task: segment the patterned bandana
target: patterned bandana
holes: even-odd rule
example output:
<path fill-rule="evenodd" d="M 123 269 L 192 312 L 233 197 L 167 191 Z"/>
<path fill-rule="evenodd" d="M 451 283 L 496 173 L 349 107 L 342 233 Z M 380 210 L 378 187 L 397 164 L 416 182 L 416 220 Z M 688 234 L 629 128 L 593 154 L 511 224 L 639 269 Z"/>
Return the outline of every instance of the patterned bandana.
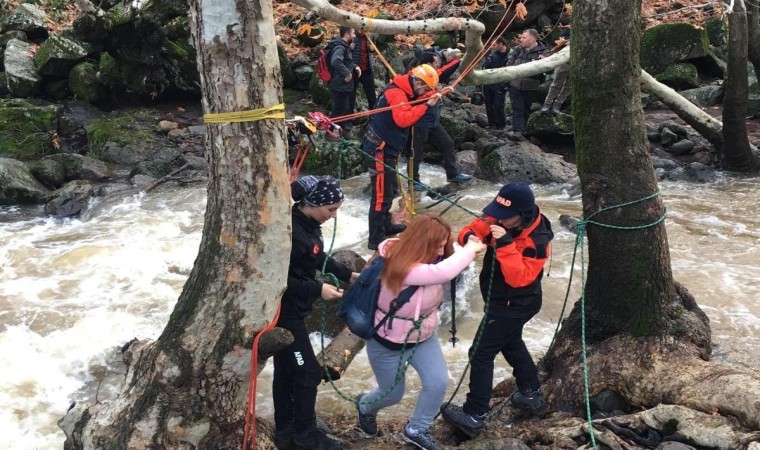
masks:
<path fill-rule="evenodd" d="M 302 202 L 313 207 L 318 207 L 335 204 L 340 202 L 345 198 L 337 180 L 330 176 L 318 176 L 308 175 L 300 178 L 291 184 L 291 193 L 293 200 L 297 203 Z"/>

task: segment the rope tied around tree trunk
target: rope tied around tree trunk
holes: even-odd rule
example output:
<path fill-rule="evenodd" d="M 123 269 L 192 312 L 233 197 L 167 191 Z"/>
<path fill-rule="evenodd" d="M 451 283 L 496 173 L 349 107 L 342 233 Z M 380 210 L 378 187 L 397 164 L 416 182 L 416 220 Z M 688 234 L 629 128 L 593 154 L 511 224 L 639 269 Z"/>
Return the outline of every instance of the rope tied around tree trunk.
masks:
<path fill-rule="evenodd" d="M 268 119 L 285 119 L 285 104 L 281 103 L 270 107 L 250 110 L 222 113 L 208 113 L 203 115 L 204 123 L 253 122 Z"/>

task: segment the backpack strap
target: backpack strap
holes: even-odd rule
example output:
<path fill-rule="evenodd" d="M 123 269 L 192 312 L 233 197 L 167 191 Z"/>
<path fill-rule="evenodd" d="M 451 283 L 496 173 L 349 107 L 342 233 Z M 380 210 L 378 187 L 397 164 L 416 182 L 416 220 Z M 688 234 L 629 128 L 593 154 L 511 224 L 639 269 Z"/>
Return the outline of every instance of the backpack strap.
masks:
<path fill-rule="evenodd" d="M 389 310 L 376 326 L 375 325 L 374 329 L 375 334 L 382 327 L 389 318 L 393 317 L 396 312 L 407 303 L 417 290 L 419 286 L 410 286 L 402 291 L 397 298 L 391 301 Z M 389 325 L 389 329 L 393 326 Z"/>

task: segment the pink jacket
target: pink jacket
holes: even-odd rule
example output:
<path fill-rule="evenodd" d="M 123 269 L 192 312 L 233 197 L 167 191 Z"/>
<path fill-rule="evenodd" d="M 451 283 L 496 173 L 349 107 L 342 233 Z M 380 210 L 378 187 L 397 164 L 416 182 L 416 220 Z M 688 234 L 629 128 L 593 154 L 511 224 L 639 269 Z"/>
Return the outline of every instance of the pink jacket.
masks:
<path fill-rule="evenodd" d="M 412 267 L 402 284 L 401 290 L 413 285 L 420 286 L 409 301 L 395 314 L 393 319 L 389 318 L 383 326 L 378 331 L 379 336 L 391 342 L 400 344 L 404 342 L 410 329 L 414 327 L 411 319 L 415 320 L 424 317 L 420 330 L 419 342 L 425 341 L 432 336 L 438 325 L 438 308 L 443 300 L 444 291 L 443 284 L 453 279 L 473 261 L 475 254 L 472 250 L 459 248 L 449 257 L 435 264 L 418 264 Z M 398 297 L 382 284 L 378 300 L 378 308 L 375 315 L 375 324 L 379 323 L 389 309 L 390 302 Z M 387 244 L 398 239 L 389 239 L 379 244 L 379 254 L 385 258 Z M 418 342 L 416 330 L 409 335 L 409 344 Z"/>

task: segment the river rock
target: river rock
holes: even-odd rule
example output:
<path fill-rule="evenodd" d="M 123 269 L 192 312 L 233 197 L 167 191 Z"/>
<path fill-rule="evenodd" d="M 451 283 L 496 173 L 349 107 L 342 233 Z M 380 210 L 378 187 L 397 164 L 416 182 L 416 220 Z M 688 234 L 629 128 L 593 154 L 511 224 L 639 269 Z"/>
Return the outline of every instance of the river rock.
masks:
<path fill-rule="evenodd" d="M 579 223 L 579 219 L 573 216 L 562 214 L 559 218 L 560 225 L 569 231 L 573 233 L 577 233 L 578 223 Z"/>
<path fill-rule="evenodd" d="M 653 168 L 658 169 L 670 170 L 674 169 L 679 165 L 671 159 L 656 156 L 652 156 L 651 159 Z"/>
<path fill-rule="evenodd" d="M 62 112 L 62 107 L 58 105 L 42 106 L 36 106 L 29 101 L 20 99 L 10 99 L 6 100 L 0 99 L 0 156 L 7 156 L 22 160 L 32 160 L 54 152 L 53 137 L 57 130 L 57 125 Z"/>
<path fill-rule="evenodd" d="M 464 173 L 468 174 L 472 174 L 476 172 L 479 166 L 478 157 L 477 151 L 473 150 L 464 150 L 459 152 L 455 155 L 458 167 Z"/>
<path fill-rule="evenodd" d="M 644 31 L 641 40 L 640 60 L 642 68 L 653 75 L 659 74 L 672 64 L 707 56 L 709 52 L 709 38 L 706 29 L 686 23 L 667 23 L 654 26 Z"/>
<path fill-rule="evenodd" d="M 109 179 L 113 177 L 114 173 L 107 164 L 102 161 L 76 154 L 58 154 L 45 157 L 59 163 L 65 168 L 66 180 L 80 180 L 101 181 Z"/>
<path fill-rule="evenodd" d="M 525 140 L 513 141 L 505 141 L 497 150 L 481 158 L 481 162 L 476 177 L 500 183 L 513 182 L 535 183 L 539 184 L 558 183 L 565 183 L 570 181 L 578 174 L 575 166 L 564 161 L 561 156 L 545 153 L 537 146 Z"/>
<path fill-rule="evenodd" d="M 27 97 L 32 95 L 38 91 L 42 79 L 36 68 L 33 58 L 32 46 L 28 43 L 15 39 L 11 39 L 7 44 L 4 53 L 4 65 L 7 78 L 7 86 L 11 95 L 15 97 Z"/>
<path fill-rule="evenodd" d="M 53 189 L 57 189 L 63 186 L 66 180 L 66 175 L 65 168 L 59 163 L 51 159 L 42 159 L 30 162 L 28 165 L 33 176 L 47 187 Z"/>
<path fill-rule="evenodd" d="M 663 147 L 668 147 L 679 141 L 678 135 L 668 128 L 663 128 L 660 134 L 660 142 Z"/>
<path fill-rule="evenodd" d="M 689 445 L 683 443 L 672 441 L 667 441 L 669 442 L 664 442 L 655 447 L 655 450 L 696 450 L 695 448 Z"/>
<path fill-rule="evenodd" d="M 681 91 L 678 93 L 688 100 L 698 106 L 703 107 L 709 107 L 718 105 L 722 102 L 724 93 L 724 87 L 716 85 L 708 85 L 693 89 L 689 89 Z"/>
<path fill-rule="evenodd" d="M 676 156 L 682 156 L 690 153 L 696 144 L 690 140 L 686 139 L 683 139 L 673 144 L 665 150 Z"/>
<path fill-rule="evenodd" d="M 0 157 L 0 205 L 27 204 L 37 204 L 45 201 L 49 193 L 47 189 L 37 180 L 35 179 L 27 165 L 23 162 L 7 158 Z"/>
<path fill-rule="evenodd" d="M 452 110 L 442 108 L 440 120 L 442 127 L 448 132 L 455 144 L 455 148 L 461 148 L 462 143 L 474 141 L 477 135 L 471 123 L 467 119 L 468 111 L 461 109 Z"/>
<path fill-rule="evenodd" d="M 89 181 L 81 180 L 76 180 L 68 183 L 53 193 L 51 199 L 45 206 L 45 212 L 59 218 L 76 216 L 86 209 L 90 199 L 93 197 L 94 189 L 92 185 Z"/>
<path fill-rule="evenodd" d="M 697 68 L 694 64 L 686 63 L 677 63 L 667 67 L 664 72 L 656 75 L 655 79 L 660 82 L 677 90 L 696 88 L 700 85 Z"/>

